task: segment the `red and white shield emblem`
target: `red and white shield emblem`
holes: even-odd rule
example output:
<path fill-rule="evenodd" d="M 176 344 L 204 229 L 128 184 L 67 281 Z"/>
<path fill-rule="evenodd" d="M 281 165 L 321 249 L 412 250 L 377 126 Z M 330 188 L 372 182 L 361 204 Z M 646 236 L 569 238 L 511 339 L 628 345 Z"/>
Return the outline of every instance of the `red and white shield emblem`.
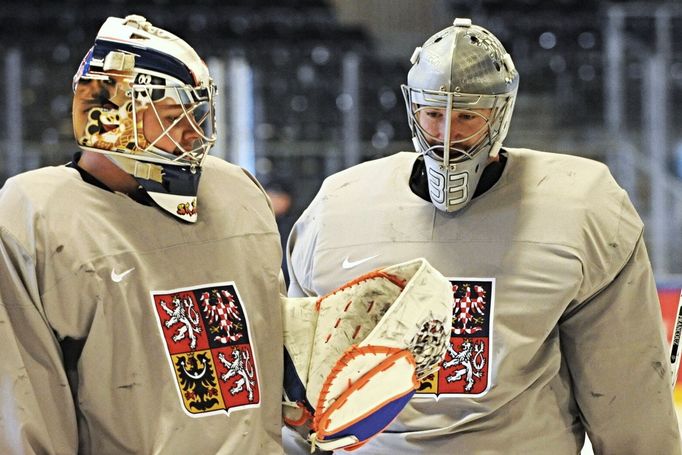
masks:
<path fill-rule="evenodd" d="M 172 372 L 175 376 L 181 400 L 185 411 L 192 416 L 199 417 L 222 412 L 230 413 L 234 410 L 260 406 L 260 397 L 255 354 L 252 348 L 247 315 L 234 282 L 229 282 L 163 291 L 152 291 L 151 296 Z"/>
<path fill-rule="evenodd" d="M 481 396 L 487 392 L 489 385 L 490 367 L 492 347 L 492 319 L 494 303 L 495 279 L 469 278 L 471 279 L 450 278 L 453 296 L 453 316 L 452 331 L 446 356 L 439 370 L 422 381 L 418 394 L 440 396 L 444 395 L 455 396 Z"/>

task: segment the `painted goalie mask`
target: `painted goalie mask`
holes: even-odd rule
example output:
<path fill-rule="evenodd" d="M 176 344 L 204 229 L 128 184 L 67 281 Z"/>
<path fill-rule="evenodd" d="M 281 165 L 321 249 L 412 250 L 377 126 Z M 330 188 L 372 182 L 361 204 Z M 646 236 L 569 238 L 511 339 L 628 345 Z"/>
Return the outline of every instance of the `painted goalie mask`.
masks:
<path fill-rule="evenodd" d="M 159 207 L 185 221 L 193 222 L 197 221 L 197 193 L 203 160 L 215 141 L 214 97 L 215 88 L 204 62 L 187 43 L 173 34 L 153 26 L 142 16 L 131 15 L 123 19 L 109 17 L 100 29 L 94 45 L 87 53 L 74 77 L 73 125 L 76 139 L 81 149 L 105 154 L 120 168 L 133 176 Z"/>
<path fill-rule="evenodd" d="M 484 28 L 471 24 L 471 20 L 457 18 L 451 26 L 437 33 L 416 49 L 411 59 L 413 65 L 408 74 L 407 84 L 402 87 L 415 149 L 424 156 L 431 201 L 439 210 L 453 212 L 461 209 L 470 202 L 489 157 L 496 157 L 508 130 L 518 87 L 519 77 L 511 58 L 497 38 Z"/>

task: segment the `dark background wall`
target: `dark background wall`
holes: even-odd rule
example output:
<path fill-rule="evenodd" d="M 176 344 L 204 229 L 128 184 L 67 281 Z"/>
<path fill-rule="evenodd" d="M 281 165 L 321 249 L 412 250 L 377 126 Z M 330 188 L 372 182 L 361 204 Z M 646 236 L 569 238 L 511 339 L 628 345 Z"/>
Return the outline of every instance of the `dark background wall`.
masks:
<path fill-rule="evenodd" d="M 0 7 L 0 126 L 0 184 L 11 175 L 26 169 L 67 162 L 75 150 L 70 117 L 72 75 L 106 16 L 136 13 L 183 37 L 209 62 L 228 65 L 236 59 L 249 67 L 252 89 L 249 94 L 252 110 L 245 112 L 230 106 L 230 76 L 220 91 L 226 105 L 221 130 L 221 154 L 233 160 L 236 119 L 249 115 L 254 171 L 265 185 L 289 192 L 294 204 L 281 223 L 283 235 L 311 199 L 325 176 L 353 163 L 411 149 L 400 85 L 404 81 L 413 49 L 433 33 L 449 25 L 455 17 L 470 17 L 496 34 L 509 50 L 521 75 L 519 96 L 507 144 L 585 156 L 606 162 L 627 190 L 650 227 L 653 260 L 660 276 L 676 280 L 682 272 L 679 242 L 682 207 L 682 134 L 679 130 L 682 81 L 682 12 L 678 2 L 652 1 L 647 2 L 579 0 L 538 1 L 464 0 L 202 0 L 102 1 L 67 0 L 48 2 L 5 0 Z"/>

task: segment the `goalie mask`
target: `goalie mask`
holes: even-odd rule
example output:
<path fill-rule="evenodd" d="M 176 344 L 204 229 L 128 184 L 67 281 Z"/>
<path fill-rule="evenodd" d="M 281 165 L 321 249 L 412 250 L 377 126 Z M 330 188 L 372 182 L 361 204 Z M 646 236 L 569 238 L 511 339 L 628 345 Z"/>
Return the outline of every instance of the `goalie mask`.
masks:
<path fill-rule="evenodd" d="M 519 77 L 511 59 L 497 38 L 484 28 L 471 24 L 470 19 L 455 19 L 454 24 L 431 37 L 422 46 L 416 49 L 411 59 L 413 65 L 408 74 L 407 85 L 402 86 L 415 150 L 423 154 L 431 199 L 436 208 L 443 211 L 454 212 L 464 207 L 470 202 L 488 160 L 497 156 L 508 130 L 518 87 Z"/>
<path fill-rule="evenodd" d="M 100 29 L 94 45 L 87 53 L 74 77 L 73 123 L 76 140 L 82 150 L 106 154 L 117 166 L 133 176 L 159 207 L 186 221 L 195 222 L 197 218 L 197 193 L 203 160 L 215 141 L 214 102 L 215 88 L 205 64 L 187 43 L 173 34 L 153 26 L 141 16 L 131 15 L 124 19 L 109 17 Z"/>

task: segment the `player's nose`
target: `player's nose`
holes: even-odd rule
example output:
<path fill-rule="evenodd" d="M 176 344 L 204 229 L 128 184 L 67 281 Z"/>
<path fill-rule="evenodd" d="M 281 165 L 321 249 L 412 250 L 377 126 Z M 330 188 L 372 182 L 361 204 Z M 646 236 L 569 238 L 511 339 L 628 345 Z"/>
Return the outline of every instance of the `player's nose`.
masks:
<path fill-rule="evenodd" d="M 442 121 L 437 125 L 435 137 L 439 142 L 444 142 L 446 134 L 449 128 L 449 137 L 450 141 L 454 140 L 460 137 L 462 132 L 460 130 L 453 121 L 449 126 L 446 126 L 446 122 Z"/>

